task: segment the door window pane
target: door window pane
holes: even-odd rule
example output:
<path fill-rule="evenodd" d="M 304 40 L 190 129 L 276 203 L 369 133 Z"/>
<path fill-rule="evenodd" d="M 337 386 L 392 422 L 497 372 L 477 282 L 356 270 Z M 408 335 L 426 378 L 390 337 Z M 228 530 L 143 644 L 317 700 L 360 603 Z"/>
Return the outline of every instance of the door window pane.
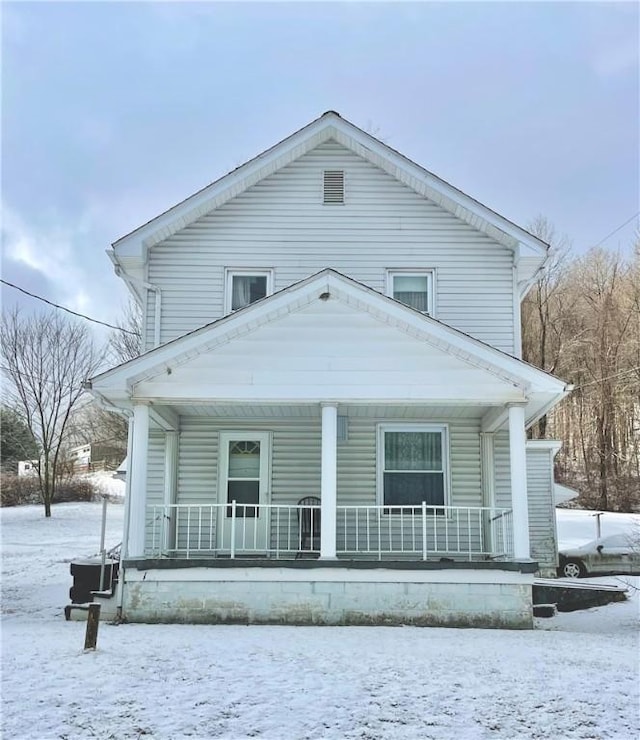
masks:
<path fill-rule="evenodd" d="M 260 478 L 260 441 L 229 441 L 228 459 L 227 502 L 230 503 L 235 500 L 237 504 L 259 504 Z M 249 506 L 237 506 L 236 511 L 236 517 L 255 517 L 259 514 L 257 507 Z M 227 517 L 231 517 L 232 513 L 231 507 L 227 507 Z"/>
<path fill-rule="evenodd" d="M 259 503 L 259 481 L 236 481 L 228 480 L 228 496 L 227 501 L 230 505 L 235 499 L 237 505 L 236 510 L 236 517 L 239 518 L 245 517 L 250 518 L 255 518 L 258 512 L 257 507 Z M 232 506 L 227 506 L 227 515 L 229 519 L 232 515 Z M 242 506 L 248 504 L 254 504 L 257 506 Z"/>
<path fill-rule="evenodd" d="M 254 441 L 229 442 L 229 458 L 228 475 L 229 479 L 238 478 L 253 478 L 258 479 L 260 474 L 260 442 Z"/>

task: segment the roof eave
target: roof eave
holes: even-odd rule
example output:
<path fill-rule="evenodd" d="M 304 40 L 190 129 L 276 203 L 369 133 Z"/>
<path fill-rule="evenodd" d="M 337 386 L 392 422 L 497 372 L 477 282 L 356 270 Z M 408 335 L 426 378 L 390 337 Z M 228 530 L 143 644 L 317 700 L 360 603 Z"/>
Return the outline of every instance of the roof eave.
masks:
<path fill-rule="evenodd" d="M 126 392 L 133 384 L 162 371 L 171 363 L 184 361 L 195 354 L 206 351 L 219 342 L 224 341 L 227 334 L 237 335 L 242 327 L 256 326 L 256 322 L 267 322 L 278 316 L 282 311 L 334 289 L 344 291 L 345 295 L 368 304 L 371 311 L 383 312 L 395 321 L 402 323 L 415 332 L 425 332 L 446 351 L 468 356 L 470 363 L 499 375 L 509 382 L 532 392 L 560 396 L 565 392 L 566 384 L 557 378 L 434 319 L 425 316 L 331 269 L 327 268 L 312 276 L 256 303 L 154 349 L 141 356 L 92 378 L 92 385 L 97 390 L 109 388 Z"/>
<path fill-rule="evenodd" d="M 112 245 L 115 251 L 137 252 L 143 257 L 146 248 L 162 240 L 218 206 L 217 199 L 221 203 L 237 195 L 324 141 L 333 138 L 386 171 L 425 197 L 430 197 L 444 208 L 476 228 L 485 231 L 493 238 L 516 250 L 520 246 L 531 251 L 543 261 L 549 247 L 536 237 L 364 131 L 334 112 L 329 111 L 260 154 L 116 241 Z"/>

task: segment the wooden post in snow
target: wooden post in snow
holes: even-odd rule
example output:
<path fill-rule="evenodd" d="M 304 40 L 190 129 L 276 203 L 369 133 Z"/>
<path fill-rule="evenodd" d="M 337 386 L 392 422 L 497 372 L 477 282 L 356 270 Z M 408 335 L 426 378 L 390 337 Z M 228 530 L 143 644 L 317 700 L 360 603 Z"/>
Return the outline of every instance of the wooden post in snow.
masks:
<path fill-rule="evenodd" d="M 88 608 L 87 623 L 84 648 L 85 650 L 92 649 L 96 650 L 99 623 L 100 609 L 101 608 L 100 604 L 95 603 L 91 603 Z"/>

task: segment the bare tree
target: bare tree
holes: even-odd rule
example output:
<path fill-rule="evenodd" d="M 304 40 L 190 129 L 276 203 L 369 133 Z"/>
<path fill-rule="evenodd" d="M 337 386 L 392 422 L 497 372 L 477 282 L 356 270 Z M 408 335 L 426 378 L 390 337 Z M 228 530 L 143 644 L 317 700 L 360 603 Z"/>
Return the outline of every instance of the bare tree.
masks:
<path fill-rule="evenodd" d="M 96 372 L 103 358 L 103 353 L 98 352 L 86 327 L 63 318 L 58 314 L 42 314 L 23 317 L 16 308 L 2 317 L 0 336 L 4 370 L 11 382 L 11 387 L 5 390 L 14 408 L 19 409 L 25 423 L 39 448 L 41 462 L 37 467 L 40 493 L 47 517 L 51 517 L 51 504 L 55 499 L 57 475 L 62 466 L 61 454 L 65 441 L 70 415 L 83 392 L 83 382 Z"/>
<path fill-rule="evenodd" d="M 597 484 L 599 508 L 606 509 L 611 507 L 610 494 L 616 487 L 616 480 L 626 474 L 624 433 L 624 424 L 629 412 L 629 381 L 633 378 L 631 359 L 628 352 L 635 316 L 631 290 L 631 266 L 618 255 L 594 248 L 583 258 L 575 263 L 573 271 L 573 289 L 579 296 L 578 310 L 583 329 L 574 358 L 574 380 L 578 381 L 576 391 L 590 410 L 582 432 L 588 435 L 584 462 L 587 475 Z"/>
<path fill-rule="evenodd" d="M 142 346 L 142 319 L 140 306 L 131 299 L 123 310 L 122 318 L 118 323 L 121 329 L 112 331 L 109 338 L 109 346 L 110 354 L 116 363 L 123 363 L 140 355 Z"/>
<path fill-rule="evenodd" d="M 551 373 L 556 373 L 573 335 L 569 328 L 572 317 L 572 313 L 568 304 L 573 297 L 565 291 L 565 270 L 569 261 L 570 242 L 566 236 L 558 236 L 553 225 L 543 216 L 538 216 L 528 227 L 529 231 L 543 241 L 550 245 L 550 255 L 545 268 L 524 300 L 522 307 L 523 341 L 523 359 Z M 533 432 L 536 437 L 545 438 L 547 433 L 547 416 L 545 415 L 537 423 Z"/>

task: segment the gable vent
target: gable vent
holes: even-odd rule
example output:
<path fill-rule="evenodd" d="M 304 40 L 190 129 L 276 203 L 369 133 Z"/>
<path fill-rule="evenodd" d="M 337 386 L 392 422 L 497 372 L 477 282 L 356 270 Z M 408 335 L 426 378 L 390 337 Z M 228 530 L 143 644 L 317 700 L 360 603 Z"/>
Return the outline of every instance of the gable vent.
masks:
<path fill-rule="evenodd" d="M 344 171 L 340 170 L 326 170 L 324 173 L 324 204 L 344 204 Z"/>

